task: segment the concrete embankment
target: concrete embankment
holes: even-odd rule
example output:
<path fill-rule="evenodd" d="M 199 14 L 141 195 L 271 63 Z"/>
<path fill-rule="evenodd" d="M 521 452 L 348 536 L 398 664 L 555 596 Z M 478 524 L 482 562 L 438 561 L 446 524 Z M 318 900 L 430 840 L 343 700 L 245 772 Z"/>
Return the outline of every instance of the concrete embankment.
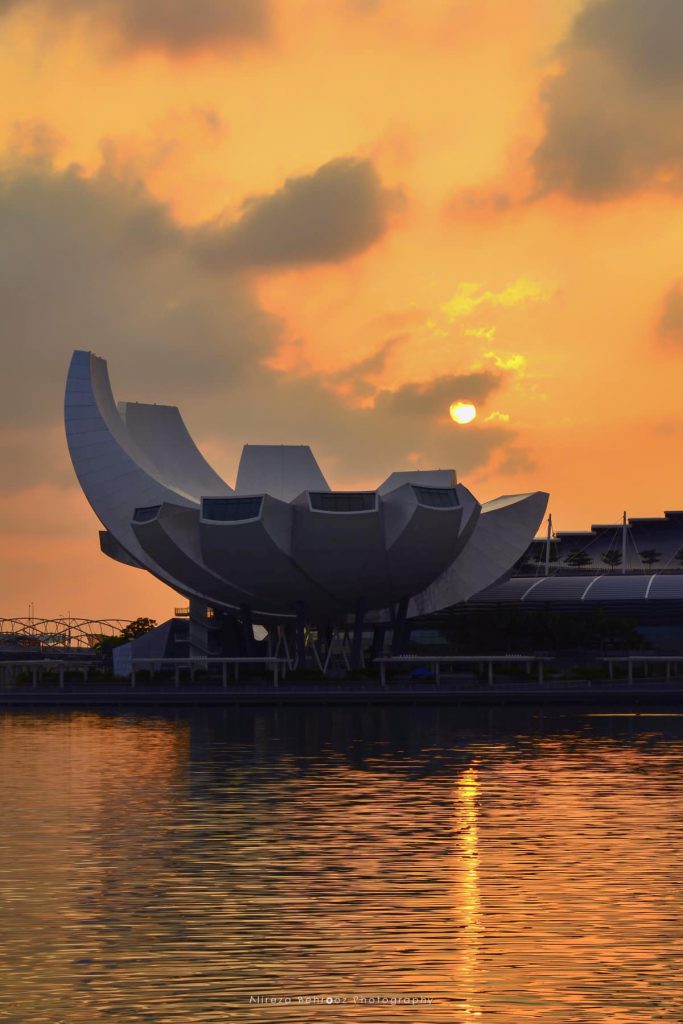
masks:
<path fill-rule="evenodd" d="M 271 681 L 253 681 L 227 687 L 184 686 L 177 688 L 140 686 L 133 688 L 110 684 L 68 685 L 62 689 L 55 687 L 25 687 L 0 690 L 0 707 L 113 707 L 179 707 L 240 705 L 399 704 L 451 705 L 456 704 L 586 704 L 642 707 L 659 705 L 683 707 L 683 686 L 651 680 L 646 684 L 627 685 L 616 683 L 574 682 L 570 685 L 554 682 L 542 686 L 516 683 L 501 683 L 491 686 L 450 685 L 446 679 L 439 688 L 428 685 L 415 686 L 396 683 L 383 688 L 376 685 L 353 682 L 301 683 L 287 682 L 274 689 Z"/>

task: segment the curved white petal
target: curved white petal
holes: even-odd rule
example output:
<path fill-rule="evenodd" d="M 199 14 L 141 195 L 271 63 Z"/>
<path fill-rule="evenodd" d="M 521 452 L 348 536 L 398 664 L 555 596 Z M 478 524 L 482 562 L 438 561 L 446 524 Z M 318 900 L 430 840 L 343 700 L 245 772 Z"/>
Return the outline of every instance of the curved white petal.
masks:
<path fill-rule="evenodd" d="M 438 487 L 450 488 L 456 485 L 456 473 L 453 469 L 414 470 L 392 472 L 377 489 L 377 494 L 386 495 L 408 483 L 425 487 Z"/>
<path fill-rule="evenodd" d="M 457 558 L 433 583 L 410 601 L 408 613 L 410 617 L 427 614 L 466 600 L 498 581 L 509 572 L 530 544 L 544 516 L 549 495 L 541 491 L 519 495 L 503 496 L 483 504 L 470 538 Z"/>
<path fill-rule="evenodd" d="M 170 504 L 163 504 L 152 518 L 141 522 L 133 522 L 133 531 L 147 555 L 169 575 L 181 579 L 197 593 L 214 602 L 232 607 L 236 607 L 243 603 L 252 604 L 256 596 L 253 591 L 226 579 L 205 563 L 200 547 L 199 510 Z"/>
<path fill-rule="evenodd" d="M 198 508 L 197 502 L 186 491 L 169 487 L 167 476 L 160 471 L 129 434 L 114 401 L 109 380 L 106 361 L 87 351 L 76 351 L 72 357 L 67 380 L 65 399 L 65 423 L 68 446 L 76 474 L 88 501 L 102 523 L 124 551 L 158 578 L 186 596 L 200 596 L 183 580 L 179 580 L 162 569 L 141 546 L 131 524 L 135 508 L 171 503 L 191 508 Z"/>
<path fill-rule="evenodd" d="M 329 491 L 329 487 L 309 446 L 305 445 L 258 445 L 246 444 L 243 449 L 238 470 L 235 490 L 239 494 L 267 494 L 284 501 L 291 501 L 305 490 L 322 491 Z"/>
<path fill-rule="evenodd" d="M 118 409 L 129 436 L 146 456 L 154 467 L 157 476 L 172 486 L 174 490 L 190 494 L 198 503 L 202 495 L 221 495 L 233 493 L 233 489 L 215 472 L 198 449 L 187 428 L 177 407 L 133 402 L 118 402 Z"/>

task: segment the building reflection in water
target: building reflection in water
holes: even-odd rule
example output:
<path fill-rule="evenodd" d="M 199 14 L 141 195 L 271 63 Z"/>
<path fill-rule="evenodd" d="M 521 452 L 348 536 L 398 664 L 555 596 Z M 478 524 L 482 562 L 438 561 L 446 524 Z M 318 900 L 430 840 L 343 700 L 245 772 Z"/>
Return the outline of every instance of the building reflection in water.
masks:
<path fill-rule="evenodd" d="M 541 727 L 532 713 L 503 716 L 449 709 L 307 709 L 204 712 L 176 718 L 84 714 L 0 716 L 1 803 L 7 826 L 0 835 L 0 881 L 10 912 L 0 917 L 0 965 L 6 977 L 0 1017 L 48 1024 L 110 1020 L 121 1024 L 239 1022 L 251 1019 L 250 996 L 431 996 L 435 1003 L 417 1009 L 349 1006 L 336 1009 L 334 1020 L 451 1022 L 492 1017 L 500 1024 L 536 1019 L 548 1024 L 638 1024 L 683 1019 L 683 988 L 677 968 L 683 951 L 680 802 L 683 798 L 683 720 L 562 718 Z M 320 1006 L 294 1004 L 253 1018 L 306 1023 L 321 1020 Z"/>

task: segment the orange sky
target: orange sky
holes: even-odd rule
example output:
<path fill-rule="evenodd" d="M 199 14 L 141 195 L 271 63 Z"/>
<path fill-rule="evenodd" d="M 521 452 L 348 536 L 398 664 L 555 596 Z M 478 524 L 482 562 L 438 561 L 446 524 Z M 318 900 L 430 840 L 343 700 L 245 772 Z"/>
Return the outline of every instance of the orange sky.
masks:
<path fill-rule="evenodd" d="M 72 476 L 58 411 L 71 348 L 89 348 L 108 359 L 118 398 L 177 403 L 208 457 L 231 483 L 243 442 L 310 442 L 333 486 L 374 486 L 394 469 L 451 464 L 480 498 L 546 488 L 558 530 L 683 507 L 683 486 L 674 471 L 683 433 L 680 392 L 683 327 L 680 254 L 683 147 L 680 74 L 667 64 L 666 38 L 683 43 L 683 20 L 677 0 L 661 0 L 660 19 L 671 19 L 666 33 L 649 38 L 642 0 L 620 7 L 617 0 L 430 0 L 417 5 L 401 0 L 254 0 L 260 25 L 243 28 L 239 1 L 196 0 L 171 27 L 168 5 L 152 0 L 143 25 L 129 0 L 13 0 L 0 23 L 6 56 L 0 67 L 4 261 L 9 280 L 3 303 L 5 367 L 0 555 L 4 615 L 23 615 L 32 600 L 38 615 L 167 616 L 179 600 L 164 585 L 99 555 L 96 521 Z M 298 255 L 282 220 L 272 221 L 279 254 L 256 252 L 250 210 L 274 214 L 266 197 L 292 198 L 285 181 L 306 182 L 326 165 L 342 169 L 359 195 L 350 199 L 351 244 L 341 240 L 348 225 L 330 220 L 330 236 Z M 465 428 L 448 421 L 448 401 L 474 399 L 479 417 Z M 417 386 L 437 401 L 411 419 L 401 402 Z M 207 236 L 221 249 L 216 267 L 196 255 Z M 474 371 L 489 382 L 479 397 L 458 382 Z M 372 426 L 372 452 L 362 442 L 364 422 Z M 189 377 L 183 361 L 192 355 L 198 368 Z M 447 402 L 439 378 L 453 378 Z"/>

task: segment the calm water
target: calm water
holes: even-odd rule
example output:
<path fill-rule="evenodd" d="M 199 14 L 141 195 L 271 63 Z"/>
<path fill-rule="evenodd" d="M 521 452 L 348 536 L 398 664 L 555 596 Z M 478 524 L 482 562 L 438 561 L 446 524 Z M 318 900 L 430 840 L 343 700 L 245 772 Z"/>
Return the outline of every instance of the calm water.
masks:
<path fill-rule="evenodd" d="M 121 1022 L 382 1021 L 602 1024 L 683 1020 L 683 718 L 502 710 L 352 709 L 223 710 L 167 717 L 81 713 L 6 714 L 0 718 L 3 826 L 0 841 L 0 880 L 5 908 L 0 920 L 1 1020 L 29 1024 Z"/>

